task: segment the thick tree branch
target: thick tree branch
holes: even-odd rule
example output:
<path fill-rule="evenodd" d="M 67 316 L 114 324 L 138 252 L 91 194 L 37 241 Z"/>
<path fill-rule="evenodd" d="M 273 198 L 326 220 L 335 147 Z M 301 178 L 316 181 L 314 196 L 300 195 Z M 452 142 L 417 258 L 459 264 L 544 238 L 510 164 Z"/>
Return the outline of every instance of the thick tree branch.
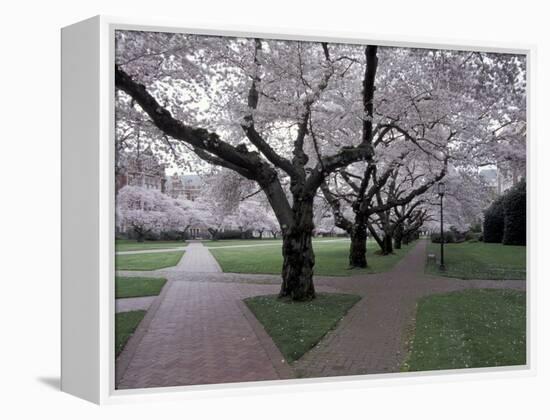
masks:
<path fill-rule="evenodd" d="M 180 121 L 175 119 L 168 110 L 161 106 L 155 98 L 146 90 L 145 86 L 136 82 L 119 66 L 115 66 L 115 86 L 126 93 L 134 99 L 149 116 L 156 126 L 164 133 L 176 139 L 184 142 L 195 148 L 205 150 L 230 164 L 240 167 L 252 174 L 254 174 L 262 163 L 256 154 L 243 150 L 239 150 L 235 147 L 225 142 L 221 141 L 218 135 L 201 128 L 193 128 L 186 125 Z"/>
<path fill-rule="evenodd" d="M 303 148 L 305 136 L 308 134 L 308 123 L 311 123 L 311 109 L 313 105 L 320 97 L 322 93 L 328 86 L 330 79 L 334 73 L 334 69 L 330 57 L 328 50 L 328 46 L 326 43 L 322 43 L 326 65 L 322 78 L 314 89 L 306 97 L 303 103 L 304 111 L 300 118 L 298 125 L 298 130 L 296 138 L 294 142 L 293 157 L 294 155 L 292 162 L 297 170 L 298 174 L 303 178 L 305 178 L 305 172 L 302 168 L 308 163 L 308 156 L 304 153 Z"/>
<path fill-rule="evenodd" d="M 277 167 L 283 170 L 291 176 L 297 174 L 290 161 L 278 155 L 264 139 L 256 129 L 253 115 L 253 111 L 257 109 L 259 98 L 259 93 L 256 85 L 261 81 L 259 73 L 260 69 L 260 64 L 258 58 L 258 53 L 262 47 L 261 41 L 255 38 L 254 63 L 254 73 L 249 91 L 247 100 L 248 106 L 251 112 L 244 117 L 244 122 L 241 126 L 247 137 L 254 146 L 264 155 L 267 160 Z"/>
<path fill-rule="evenodd" d="M 157 127 L 166 134 L 191 146 L 194 151 L 210 162 L 232 169 L 244 176 L 257 182 L 265 192 L 281 225 L 289 226 L 292 222 L 292 211 L 278 179 L 276 171 L 263 161 L 257 153 L 250 152 L 242 145 L 235 147 L 221 140 L 218 135 L 201 128 L 192 128 L 175 119 L 168 110 L 162 107 L 143 85 L 136 82 L 118 66 L 115 66 L 115 86 L 133 98 L 149 116 Z"/>
<path fill-rule="evenodd" d="M 373 116 L 374 106 L 373 102 L 375 86 L 375 77 L 378 63 L 377 52 L 377 46 L 372 46 L 368 45 L 365 50 L 366 63 L 365 72 L 363 83 L 363 104 L 365 116 L 363 120 L 363 134 L 362 143 L 372 143 L 373 125 Z"/>
<path fill-rule="evenodd" d="M 322 192 L 330 207 L 334 217 L 335 225 L 349 233 L 350 233 L 353 227 L 353 223 L 345 218 L 341 209 L 340 202 L 337 197 L 334 196 L 325 182 L 323 182 L 320 187 Z"/>
<path fill-rule="evenodd" d="M 373 132 L 373 116 L 374 106 L 373 102 L 375 87 L 375 79 L 378 61 L 377 56 L 377 46 L 368 45 L 365 49 L 366 65 L 363 83 L 363 103 L 365 114 L 363 121 L 363 129 L 361 142 L 356 147 L 345 147 L 341 149 L 339 153 L 324 158 L 318 163 L 307 181 L 308 187 L 316 190 L 321 184 L 326 176 L 330 173 L 336 170 L 347 166 L 352 163 L 362 160 L 370 160 L 374 154 L 372 142 Z"/>

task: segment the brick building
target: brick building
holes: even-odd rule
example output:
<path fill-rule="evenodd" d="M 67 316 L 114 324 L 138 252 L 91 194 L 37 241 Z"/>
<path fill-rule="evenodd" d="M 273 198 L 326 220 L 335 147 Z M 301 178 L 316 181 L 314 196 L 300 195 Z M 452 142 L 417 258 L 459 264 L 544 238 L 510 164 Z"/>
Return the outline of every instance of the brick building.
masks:
<path fill-rule="evenodd" d="M 179 198 L 194 201 L 200 196 L 203 186 L 203 182 L 200 176 L 195 174 L 181 175 L 173 174 L 167 181 L 167 193 L 174 198 Z"/>
<path fill-rule="evenodd" d="M 116 176 L 116 192 L 126 185 L 137 186 L 143 187 L 149 189 L 154 189 L 159 191 L 165 193 L 167 180 L 165 173 L 165 166 L 159 162 L 150 149 L 144 151 L 139 153 L 129 154 L 124 156 L 124 162 L 117 167 Z"/>

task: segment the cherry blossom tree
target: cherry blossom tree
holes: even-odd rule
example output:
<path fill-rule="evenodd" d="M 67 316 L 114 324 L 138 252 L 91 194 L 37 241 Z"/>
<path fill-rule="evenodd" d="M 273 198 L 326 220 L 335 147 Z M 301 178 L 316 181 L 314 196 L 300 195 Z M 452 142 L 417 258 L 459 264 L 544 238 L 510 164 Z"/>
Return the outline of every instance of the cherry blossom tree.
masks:
<path fill-rule="evenodd" d="M 313 271 L 315 260 L 311 239 L 314 229 L 314 200 L 320 186 L 331 192 L 338 177 L 353 192 L 351 180 L 360 188 L 366 183 L 364 192 L 356 197 L 368 195 L 377 208 L 367 210 L 378 214 L 409 202 L 391 200 L 391 191 L 366 188 L 385 183 L 396 167 L 403 167 L 406 159 L 418 158 L 432 167 L 430 171 L 435 177 L 415 187 L 427 190 L 444 169 L 448 159 L 472 160 L 508 126 L 512 126 L 521 115 L 522 69 L 525 63 L 515 56 L 467 52 L 400 48 L 259 39 L 248 39 L 134 31 L 116 31 L 115 83 L 120 112 L 116 116 L 128 121 L 121 125 L 121 133 L 136 120 L 135 112 L 142 119 L 152 139 L 181 165 L 191 160 L 225 168 L 256 184 L 266 197 L 278 221 L 283 238 L 283 258 L 281 296 L 299 300 L 314 298 Z M 353 261 L 363 264 L 368 214 L 355 221 L 349 231 L 357 238 Z M 229 212 L 218 202 L 218 224 L 227 219 Z M 328 203 L 336 203 L 329 194 Z M 354 206 L 362 206 L 363 197 Z"/>
<path fill-rule="evenodd" d="M 175 231 L 184 232 L 187 228 L 189 224 L 189 215 L 184 206 L 179 205 L 175 200 L 156 190 L 135 186 L 126 186 L 121 188 L 117 195 L 116 218 L 118 226 L 123 230 L 130 227 L 136 235 L 139 242 L 143 242 L 147 234 L 152 233 L 159 233 L 165 231 Z"/>
<path fill-rule="evenodd" d="M 355 161 L 369 159 L 372 155 L 374 83 L 377 63 L 377 46 L 363 47 L 253 39 L 255 40 L 194 36 L 190 35 L 123 31 L 117 33 L 117 49 L 115 71 L 115 84 L 118 90 L 131 97 L 165 137 L 168 147 L 174 148 L 173 143 L 189 148 L 204 161 L 228 168 L 257 183 L 267 197 L 280 224 L 283 236 L 283 279 L 280 294 L 299 301 L 314 298 L 313 267 L 315 262 L 311 240 L 313 229 L 313 201 L 317 189 L 328 174 Z M 337 99 L 346 106 L 357 102 L 361 103 L 360 119 L 364 133 L 355 143 L 344 146 L 323 148 L 309 133 L 314 125 L 318 134 L 327 136 L 334 131 L 329 120 L 346 115 L 346 109 L 335 103 Z M 283 189 L 283 179 L 290 180 L 290 200 Z M 201 109 L 204 98 L 208 103 Z M 312 159 L 308 151 L 315 151 Z"/>
<path fill-rule="evenodd" d="M 418 206 L 413 200 L 429 192 L 432 185 L 444 178 L 449 160 L 458 166 L 473 168 L 480 164 L 481 155 L 492 163 L 496 157 L 510 150 L 511 138 L 520 141 L 524 115 L 524 62 L 515 56 L 454 51 L 442 51 L 411 49 L 393 49 L 390 55 L 380 54 L 381 63 L 375 103 L 378 139 L 373 143 L 375 158 L 365 164 L 354 164 L 339 170 L 323 185 L 322 190 L 332 207 L 337 225 L 346 230 L 352 238 L 350 250 L 350 267 L 367 267 L 366 250 L 367 229 L 377 241 L 385 255 L 392 252 L 392 236 L 399 235 L 405 219 L 417 214 L 418 220 L 427 218 L 429 210 L 406 212 L 402 206 Z M 406 188 L 395 189 L 397 176 L 401 176 L 400 187 L 407 176 L 399 175 L 404 172 L 411 179 Z M 352 207 L 353 218 L 343 216 L 345 207 Z M 503 133 L 512 131 L 511 127 L 516 127 L 508 139 Z M 392 60 L 388 65 L 383 61 L 387 57 Z M 417 168 L 411 173 L 411 162 Z"/>
<path fill-rule="evenodd" d="M 261 240 L 265 231 L 271 232 L 277 229 L 277 222 L 275 217 L 271 208 L 258 200 L 249 199 L 239 203 L 236 216 L 237 224 L 241 232 L 249 231 L 258 233 Z"/>
<path fill-rule="evenodd" d="M 333 212 L 336 225 L 350 234 L 351 239 L 349 259 L 350 267 L 363 268 L 367 266 L 367 229 L 380 246 L 383 256 L 393 252 L 392 241 L 397 231 L 401 230 L 403 225 L 423 201 L 417 198 L 425 193 L 439 180 L 445 176 L 447 164 L 447 157 L 424 156 L 424 152 L 412 149 L 404 149 L 399 144 L 399 154 L 386 154 L 386 162 L 381 158 L 368 163 L 363 167 L 351 167 L 339 172 L 332 177 L 331 183 L 325 183 L 322 187 L 322 191 Z M 398 206 L 402 209 L 402 214 L 395 211 Z M 414 201 L 409 210 L 404 209 Z"/>

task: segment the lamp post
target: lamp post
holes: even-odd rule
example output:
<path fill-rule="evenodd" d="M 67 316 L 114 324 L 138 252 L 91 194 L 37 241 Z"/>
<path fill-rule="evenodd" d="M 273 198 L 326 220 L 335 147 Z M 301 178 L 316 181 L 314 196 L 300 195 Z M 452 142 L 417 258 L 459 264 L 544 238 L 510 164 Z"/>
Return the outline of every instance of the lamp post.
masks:
<path fill-rule="evenodd" d="M 440 198 L 440 264 L 439 268 L 441 271 L 445 271 L 444 258 L 444 241 L 443 218 L 443 197 L 445 194 L 445 182 L 438 182 L 438 194 Z"/>

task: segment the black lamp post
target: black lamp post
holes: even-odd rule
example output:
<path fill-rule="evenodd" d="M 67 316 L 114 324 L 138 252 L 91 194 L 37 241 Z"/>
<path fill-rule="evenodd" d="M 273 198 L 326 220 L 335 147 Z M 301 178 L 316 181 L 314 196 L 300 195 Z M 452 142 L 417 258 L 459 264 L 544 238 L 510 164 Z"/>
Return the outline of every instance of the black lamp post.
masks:
<path fill-rule="evenodd" d="M 445 182 L 438 182 L 438 194 L 440 198 L 440 264 L 439 268 L 443 271 L 445 270 L 444 259 L 444 240 L 443 217 L 443 197 L 445 194 Z"/>

